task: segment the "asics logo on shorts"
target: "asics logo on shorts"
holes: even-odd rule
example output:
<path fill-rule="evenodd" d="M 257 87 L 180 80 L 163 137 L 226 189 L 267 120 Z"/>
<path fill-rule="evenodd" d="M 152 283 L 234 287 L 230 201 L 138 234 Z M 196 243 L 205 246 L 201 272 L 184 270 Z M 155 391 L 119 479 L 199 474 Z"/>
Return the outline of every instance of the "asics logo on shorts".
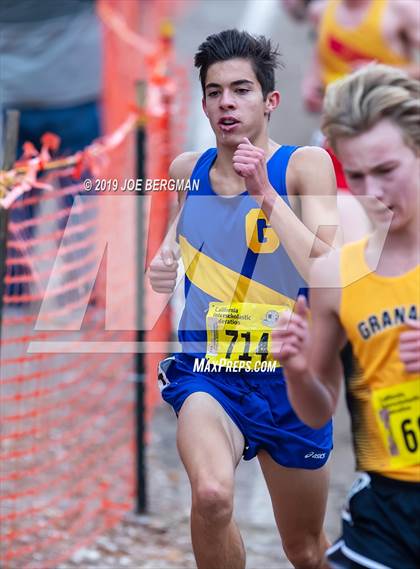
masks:
<path fill-rule="evenodd" d="M 315 453 L 314 451 L 310 451 L 312 452 L 307 453 L 304 458 L 306 459 L 310 458 L 317 459 L 321 459 L 325 458 L 326 454 L 327 453 Z"/>

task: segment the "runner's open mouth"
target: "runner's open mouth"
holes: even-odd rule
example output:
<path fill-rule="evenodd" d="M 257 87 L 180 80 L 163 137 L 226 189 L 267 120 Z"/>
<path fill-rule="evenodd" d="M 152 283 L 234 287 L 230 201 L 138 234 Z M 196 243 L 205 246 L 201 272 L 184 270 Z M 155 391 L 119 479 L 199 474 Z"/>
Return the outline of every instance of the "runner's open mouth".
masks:
<path fill-rule="evenodd" d="M 232 126 L 239 123 L 240 122 L 236 119 L 232 117 L 226 117 L 219 120 L 219 125 L 224 126 Z"/>

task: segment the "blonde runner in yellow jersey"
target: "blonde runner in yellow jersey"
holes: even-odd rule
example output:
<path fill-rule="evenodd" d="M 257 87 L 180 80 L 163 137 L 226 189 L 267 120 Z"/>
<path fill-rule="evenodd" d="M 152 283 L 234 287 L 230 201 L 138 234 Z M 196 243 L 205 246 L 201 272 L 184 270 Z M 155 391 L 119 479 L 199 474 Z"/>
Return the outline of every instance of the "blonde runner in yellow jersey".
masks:
<path fill-rule="evenodd" d="M 419 426 L 420 404 L 420 383 L 418 375 L 406 372 L 399 356 L 399 337 L 407 319 L 417 320 L 419 316 L 420 266 L 415 267 L 404 274 L 390 277 L 382 276 L 368 269 L 364 256 L 367 239 L 345 246 L 341 252 L 340 269 L 342 287 L 339 319 L 351 344 L 355 363 L 354 375 L 347 382 L 347 397 L 351 416 L 356 459 L 358 470 L 372 471 L 394 479 L 420 482 L 420 430 Z M 366 276 L 357 279 L 362 273 Z"/>
<path fill-rule="evenodd" d="M 346 396 L 351 416 L 356 468 L 363 471 L 349 493 L 346 506 L 342 513 L 342 535 L 327 552 L 329 566 L 334 569 L 357 569 L 365 567 L 379 569 L 417 569 L 420 565 L 420 543 L 418 537 L 418 524 L 420 517 L 420 181 L 420 83 L 396 68 L 372 64 L 328 87 L 324 106 L 323 129 L 343 165 L 352 194 L 360 199 L 374 229 L 368 237 L 316 261 L 310 279 L 311 323 L 305 299 L 300 297 L 288 322 L 280 315 L 280 328 L 272 333 L 272 354 L 283 364 L 289 399 L 300 419 L 313 428 L 320 428 L 335 412 L 343 376 L 339 352 L 346 342 L 350 343 L 354 357 L 354 369 L 346 381 Z"/>

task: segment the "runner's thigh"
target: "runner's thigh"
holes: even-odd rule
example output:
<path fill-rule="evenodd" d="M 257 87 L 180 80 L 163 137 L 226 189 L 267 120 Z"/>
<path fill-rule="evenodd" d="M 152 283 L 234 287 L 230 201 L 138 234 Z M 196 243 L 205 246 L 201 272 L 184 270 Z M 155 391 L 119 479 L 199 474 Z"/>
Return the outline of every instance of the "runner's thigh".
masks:
<path fill-rule="evenodd" d="M 192 484 L 199 478 L 204 476 L 222 482 L 233 481 L 234 472 L 244 450 L 244 438 L 239 429 L 217 401 L 209 394 L 202 392 L 197 392 L 189 396 L 182 405 L 178 418 L 177 442 L 180 455 Z"/>
<path fill-rule="evenodd" d="M 284 544 L 299 543 L 307 536 L 318 536 L 322 530 L 326 507 L 329 477 L 327 465 L 315 470 L 289 468 L 283 467 L 275 462 L 267 452 L 263 451 L 258 454 L 260 463 L 271 497 L 276 522 Z"/>

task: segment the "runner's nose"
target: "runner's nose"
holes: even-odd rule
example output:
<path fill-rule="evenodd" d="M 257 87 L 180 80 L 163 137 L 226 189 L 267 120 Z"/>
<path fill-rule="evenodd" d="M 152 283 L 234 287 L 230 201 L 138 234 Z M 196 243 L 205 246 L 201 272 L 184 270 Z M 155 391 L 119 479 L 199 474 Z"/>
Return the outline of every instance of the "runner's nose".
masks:
<path fill-rule="evenodd" d="M 220 102 L 220 108 L 224 110 L 226 109 L 230 109 L 235 107 L 235 101 L 233 95 L 230 91 L 229 89 L 224 89 L 221 95 Z"/>

